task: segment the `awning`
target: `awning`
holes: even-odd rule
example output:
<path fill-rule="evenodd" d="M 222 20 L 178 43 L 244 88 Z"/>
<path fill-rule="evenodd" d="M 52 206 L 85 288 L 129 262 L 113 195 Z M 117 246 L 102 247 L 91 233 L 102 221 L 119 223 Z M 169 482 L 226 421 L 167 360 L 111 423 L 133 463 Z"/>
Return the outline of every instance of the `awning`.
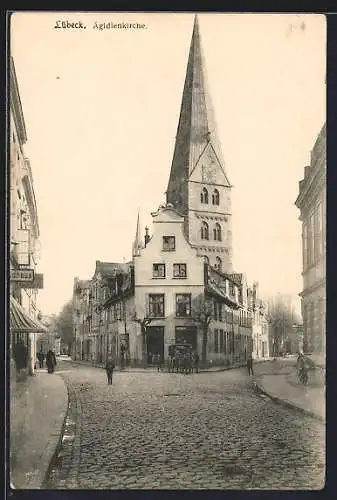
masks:
<path fill-rule="evenodd" d="M 17 302 L 13 296 L 10 296 L 10 330 L 15 333 L 47 333 L 48 329 L 38 321 L 30 317 L 23 307 Z"/>

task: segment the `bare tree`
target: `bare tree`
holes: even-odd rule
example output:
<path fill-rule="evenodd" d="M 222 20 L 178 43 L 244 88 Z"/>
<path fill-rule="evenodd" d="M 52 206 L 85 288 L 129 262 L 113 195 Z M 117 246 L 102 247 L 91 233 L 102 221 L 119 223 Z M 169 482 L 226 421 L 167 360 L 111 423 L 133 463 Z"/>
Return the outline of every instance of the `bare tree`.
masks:
<path fill-rule="evenodd" d="M 291 300 L 291 297 L 280 294 L 270 300 L 268 304 L 268 318 L 270 326 L 272 345 L 272 355 L 275 357 L 280 355 L 284 348 L 285 340 L 292 329 L 294 324 L 298 322 L 298 318 Z"/>
<path fill-rule="evenodd" d="M 152 318 L 149 317 L 145 315 L 141 318 L 138 318 L 136 313 L 134 313 L 133 317 L 132 315 L 132 320 L 137 323 L 141 326 L 142 337 L 143 355 L 143 359 L 145 359 L 147 353 L 146 344 L 146 337 L 147 329 L 151 322 L 152 322 Z"/>
<path fill-rule="evenodd" d="M 64 306 L 61 311 L 57 317 L 55 322 L 56 329 L 58 333 L 63 341 L 68 347 L 68 353 L 70 353 L 72 345 L 74 341 L 73 320 L 73 302 L 71 298 Z"/>
<path fill-rule="evenodd" d="M 213 318 L 213 304 L 212 300 L 208 300 L 204 295 L 197 298 L 195 302 L 192 306 L 192 311 L 191 318 L 202 326 L 202 347 L 201 358 L 202 364 L 205 364 L 207 360 L 207 348 L 208 340 L 209 326 Z"/>

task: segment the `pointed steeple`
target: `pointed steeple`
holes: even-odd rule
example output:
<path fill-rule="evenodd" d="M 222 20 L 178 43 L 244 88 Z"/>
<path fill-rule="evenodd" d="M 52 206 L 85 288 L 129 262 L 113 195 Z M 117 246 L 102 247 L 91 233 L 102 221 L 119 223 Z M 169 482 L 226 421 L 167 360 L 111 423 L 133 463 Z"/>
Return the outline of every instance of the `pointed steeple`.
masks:
<path fill-rule="evenodd" d="M 140 223 L 139 221 L 140 217 L 139 212 L 139 208 L 138 210 L 137 221 L 136 230 L 135 239 L 133 243 L 132 254 L 133 257 L 138 256 L 140 253 L 140 249 L 142 248 L 142 244 L 140 232 Z"/>
<path fill-rule="evenodd" d="M 178 184 L 187 180 L 197 164 L 199 159 L 206 147 L 210 144 L 214 152 L 220 166 L 225 173 L 224 162 L 220 145 L 217 135 L 216 127 L 212 105 L 207 86 L 204 63 L 201 46 L 198 19 L 197 14 L 195 17 L 182 99 L 181 108 L 169 183 L 167 193 L 167 202 L 176 203 L 177 192 Z"/>

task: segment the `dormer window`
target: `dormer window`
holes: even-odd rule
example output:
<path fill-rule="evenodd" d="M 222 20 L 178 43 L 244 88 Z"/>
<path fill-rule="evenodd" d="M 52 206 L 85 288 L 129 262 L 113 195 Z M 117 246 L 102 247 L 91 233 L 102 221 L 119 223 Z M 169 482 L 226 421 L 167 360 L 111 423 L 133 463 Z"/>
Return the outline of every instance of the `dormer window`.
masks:
<path fill-rule="evenodd" d="M 208 204 L 208 192 L 206 188 L 204 187 L 201 192 L 200 197 L 200 199 L 201 203 Z"/>
<path fill-rule="evenodd" d="M 163 236 L 163 251 L 175 251 L 175 236 Z"/>
<path fill-rule="evenodd" d="M 219 205 L 219 192 L 216 188 L 213 192 L 212 197 L 212 204 L 215 205 Z"/>

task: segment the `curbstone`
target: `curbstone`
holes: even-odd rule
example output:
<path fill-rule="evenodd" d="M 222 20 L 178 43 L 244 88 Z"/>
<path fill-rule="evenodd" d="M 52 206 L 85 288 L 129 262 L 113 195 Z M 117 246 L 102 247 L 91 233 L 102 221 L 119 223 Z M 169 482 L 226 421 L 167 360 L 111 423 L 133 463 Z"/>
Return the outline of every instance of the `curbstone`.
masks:
<path fill-rule="evenodd" d="M 263 386 L 255 381 L 256 382 L 253 382 L 254 389 L 257 393 L 266 395 L 268 397 L 277 404 L 293 409 L 297 411 L 310 417 L 325 423 L 325 418 L 322 417 L 314 412 L 310 411 L 298 406 L 294 403 L 288 401 L 284 399 L 278 397 L 265 390 Z"/>
<path fill-rule="evenodd" d="M 69 403 L 70 399 L 69 394 L 69 389 L 67 385 L 64 380 L 60 377 L 63 382 L 66 389 L 67 395 L 66 402 L 66 406 L 65 410 L 61 414 L 60 419 L 62 423 L 59 433 L 53 434 L 53 442 L 52 444 L 49 442 L 45 451 L 44 454 L 46 454 L 47 450 L 50 450 L 51 456 L 47 469 L 44 475 L 40 489 L 48 489 L 48 482 L 53 466 L 55 463 L 60 450 L 62 445 L 62 439 L 64 434 L 66 422 L 69 410 Z M 54 444 L 56 441 L 56 445 Z"/>

